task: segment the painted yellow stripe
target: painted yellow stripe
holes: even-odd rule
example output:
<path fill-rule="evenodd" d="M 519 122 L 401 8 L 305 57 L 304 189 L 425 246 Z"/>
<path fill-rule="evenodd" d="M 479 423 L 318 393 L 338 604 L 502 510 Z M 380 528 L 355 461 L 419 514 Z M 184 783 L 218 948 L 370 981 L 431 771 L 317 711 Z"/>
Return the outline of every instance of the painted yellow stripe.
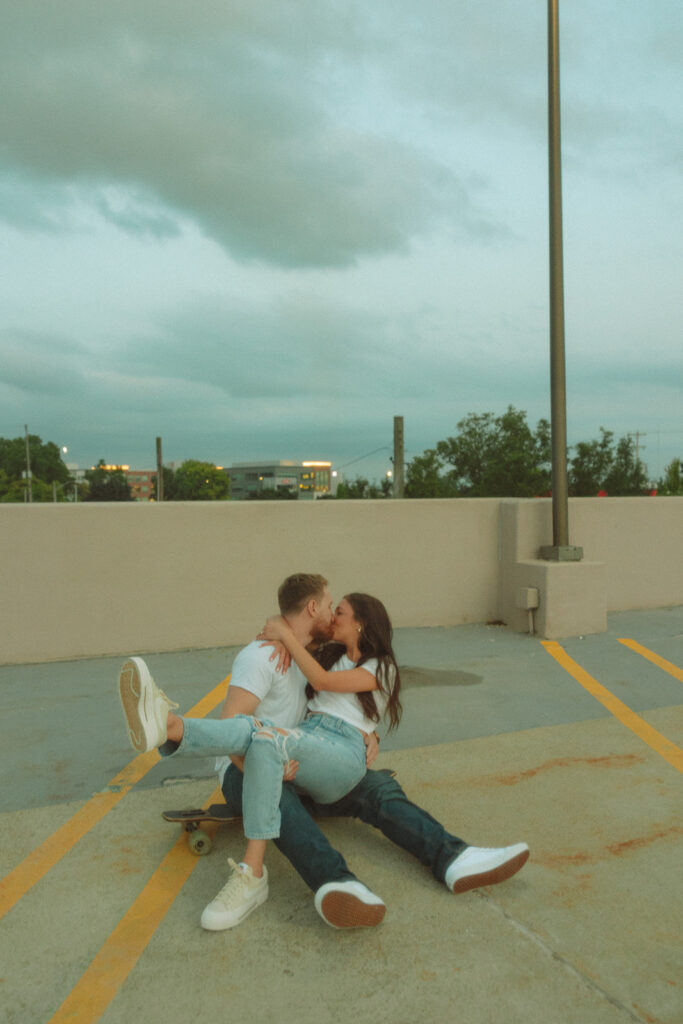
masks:
<path fill-rule="evenodd" d="M 559 664 L 618 720 L 635 734 L 677 770 L 683 773 L 683 750 L 669 740 L 652 727 L 591 676 L 566 653 L 559 643 L 552 641 L 541 641 L 542 645 Z"/>
<path fill-rule="evenodd" d="M 115 806 L 139 780 L 143 778 L 161 758 L 155 750 L 137 756 L 120 772 L 110 780 L 105 791 L 97 794 L 83 805 L 79 810 L 0 881 L 0 919 L 15 905 L 17 901 L 71 850 L 75 844 Z M 224 699 L 226 687 L 229 682 L 230 675 L 187 712 L 187 717 L 204 717 Z"/>
<path fill-rule="evenodd" d="M 184 832 L 161 863 L 135 901 L 98 952 L 89 966 L 48 1024 L 92 1024 L 100 1018 L 135 965 L 183 886 L 200 860 L 188 850 L 187 838 Z M 220 790 L 216 789 L 209 802 L 220 799 Z"/>
<path fill-rule="evenodd" d="M 621 638 L 619 642 L 651 662 L 683 683 L 683 669 L 670 662 L 631 639 Z"/>

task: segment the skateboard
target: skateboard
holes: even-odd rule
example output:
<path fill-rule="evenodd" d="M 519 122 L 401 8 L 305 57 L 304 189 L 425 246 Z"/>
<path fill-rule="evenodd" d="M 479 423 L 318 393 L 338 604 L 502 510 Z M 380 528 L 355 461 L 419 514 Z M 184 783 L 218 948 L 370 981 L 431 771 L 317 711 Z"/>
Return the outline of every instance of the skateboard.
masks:
<path fill-rule="evenodd" d="M 242 820 L 241 816 L 232 815 L 225 804 L 212 804 L 205 808 L 197 808 L 162 811 L 163 820 L 181 824 L 184 831 L 188 833 L 188 845 L 191 852 L 198 856 L 203 856 L 209 854 L 212 848 L 212 838 L 199 826 L 208 822 L 225 823 L 238 822 Z M 387 768 L 376 770 L 393 778 L 396 774 L 395 770 Z"/>
<path fill-rule="evenodd" d="M 228 823 L 242 821 L 241 817 L 230 814 L 225 804 L 212 804 L 205 808 L 197 808 L 162 811 L 163 820 L 182 824 L 184 831 L 188 833 L 188 845 L 191 852 L 198 856 L 205 856 L 211 851 L 212 845 L 211 837 L 199 826 L 208 822 Z"/>

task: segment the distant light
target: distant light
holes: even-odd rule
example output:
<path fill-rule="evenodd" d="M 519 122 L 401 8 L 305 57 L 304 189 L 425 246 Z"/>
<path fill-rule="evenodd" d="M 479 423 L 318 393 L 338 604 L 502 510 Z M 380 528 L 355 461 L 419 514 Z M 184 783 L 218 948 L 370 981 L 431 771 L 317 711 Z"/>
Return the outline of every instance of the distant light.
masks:
<path fill-rule="evenodd" d="M 338 474 L 337 471 L 332 471 L 332 474 L 331 474 L 333 478 L 336 478 Z"/>
<path fill-rule="evenodd" d="M 313 467 L 328 468 L 331 466 L 331 462 L 327 461 L 305 461 L 301 463 L 303 467 Z"/>
<path fill-rule="evenodd" d="M 386 473 L 387 478 L 391 478 L 393 475 L 393 474 L 392 470 L 387 470 Z"/>

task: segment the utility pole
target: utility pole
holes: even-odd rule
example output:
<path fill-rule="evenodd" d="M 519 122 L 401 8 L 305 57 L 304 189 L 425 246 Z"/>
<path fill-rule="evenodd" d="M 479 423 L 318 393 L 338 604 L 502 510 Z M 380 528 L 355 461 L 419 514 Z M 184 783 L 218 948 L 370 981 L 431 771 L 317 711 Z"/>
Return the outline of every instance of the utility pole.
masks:
<path fill-rule="evenodd" d="M 558 0 L 548 0 L 548 131 L 549 165 L 549 233 L 550 255 L 550 350 L 552 457 L 552 497 L 553 545 L 541 547 L 540 558 L 555 561 L 580 561 L 583 555 L 582 548 L 569 546 L 566 401 L 563 272 L 561 150 L 559 69 L 559 25 Z"/>
<path fill-rule="evenodd" d="M 30 450 L 28 430 L 27 424 L 25 426 L 25 439 L 26 461 L 26 468 L 28 491 L 28 501 L 32 504 L 32 481 L 30 459 Z"/>
<path fill-rule="evenodd" d="M 635 432 L 629 432 L 628 436 L 635 439 L 635 458 L 637 463 L 639 460 L 639 454 L 641 446 L 640 443 L 640 438 L 648 435 L 642 432 L 637 431 Z M 642 448 L 644 449 L 648 446 L 642 445 Z"/>
<path fill-rule="evenodd" d="M 394 423 L 394 498 L 404 498 L 404 421 L 402 416 L 394 416 Z"/>
<path fill-rule="evenodd" d="M 162 437 L 156 437 L 157 476 L 156 481 L 157 501 L 164 501 L 163 475 L 162 441 Z"/>

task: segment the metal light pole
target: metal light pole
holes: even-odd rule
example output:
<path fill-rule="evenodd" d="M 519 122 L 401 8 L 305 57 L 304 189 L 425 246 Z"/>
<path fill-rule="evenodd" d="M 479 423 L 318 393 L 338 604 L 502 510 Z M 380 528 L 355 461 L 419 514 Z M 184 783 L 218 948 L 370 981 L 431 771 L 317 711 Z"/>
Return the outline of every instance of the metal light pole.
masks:
<path fill-rule="evenodd" d="M 548 131 L 549 153 L 549 232 L 550 254 L 550 364 L 551 392 L 553 545 L 541 547 L 541 558 L 558 561 L 580 561 L 583 555 L 582 548 L 569 546 L 567 456 L 566 393 L 564 321 L 562 205 L 560 105 L 559 70 L 559 25 L 558 0 L 548 0 Z"/>

